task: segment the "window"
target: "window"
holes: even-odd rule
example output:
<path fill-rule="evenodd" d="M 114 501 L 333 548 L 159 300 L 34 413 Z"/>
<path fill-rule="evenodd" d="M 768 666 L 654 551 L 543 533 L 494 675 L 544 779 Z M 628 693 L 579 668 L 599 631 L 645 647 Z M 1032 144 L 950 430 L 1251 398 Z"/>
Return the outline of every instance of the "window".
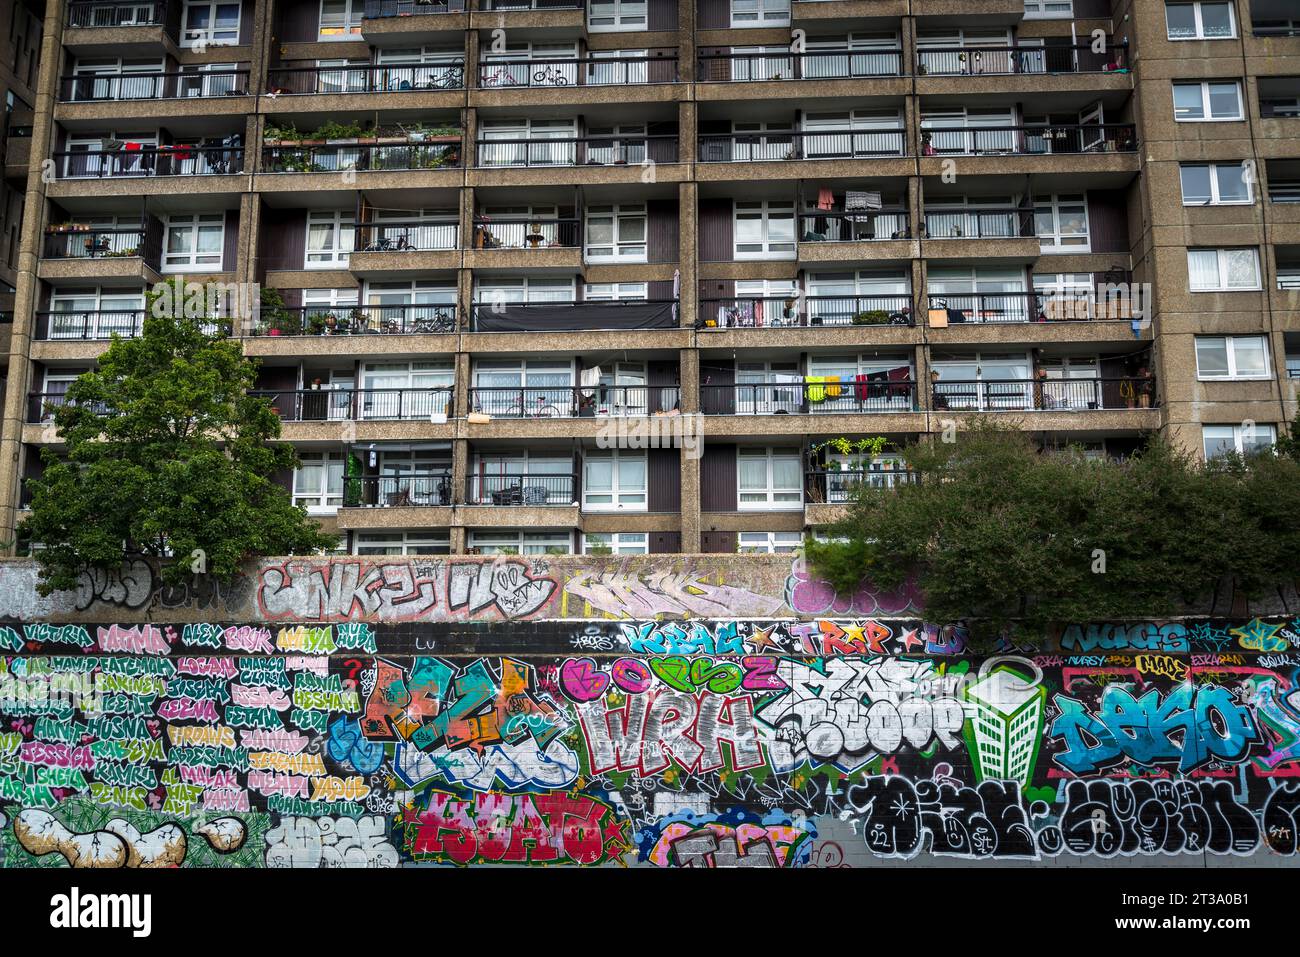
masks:
<path fill-rule="evenodd" d="M 639 31 L 648 29 L 648 0 L 594 0 L 587 5 L 587 24 L 590 29 L 600 32 L 629 31 Z"/>
<path fill-rule="evenodd" d="M 429 419 L 434 416 L 446 416 L 454 380 L 454 370 L 452 361 L 414 361 L 391 363 L 368 363 L 362 365 L 360 417 L 364 419 Z"/>
<path fill-rule="evenodd" d="M 1025 18 L 1071 18 L 1073 14 L 1072 0 L 1024 0 Z"/>
<path fill-rule="evenodd" d="M 449 533 L 433 531 L 406 531 L 389 533 L 365 532 L 357 532 L 354 553 L 358 555 L 450 555 L 450 544 Z"/>
<path fill-rule="evenodd" d="M 645 511 L 648 505 L 646 453 L 627 450 L 607 450 L 603 451 L 588 451 L 584 458 L 582 507 L 584 511 L 626 510 Z"/>
<path fill-rule="evenodd" d="M 633 282 L 631 283 L 605 283 L 587 284 L 584 288 L 584 301 L 592 302 L 597 301 L 639 301 L 647 299 L 647 284 L 643 282 Z"/>
<path fill-rule="evenodd" d="M 468 546 L 477 553 L 487 555 L 519 555 L 572 554 L 572 534 L 567 531 L 526 532 L 511 530 L 470 531 Z"/>
<path fill-rule="evenodd" d="M 1181 164 L 1180 171 L 1183 206 L 1249 204 L 1253 203 L 1253 192 L 1246 166 L 1241 163 L 1214 163 L 1210 164 Z"/>
<path fill-rule="evenodd" d="M 612 61 L 588 63 L 586 85 L 605 85 L 644 84 L 648 82 L 648 63 L 643 59 L 638 62 L 637 58 L 646 58 L 648 50 L 641 49 L 590 51 L 590 58 L 596 61 Z"/>
<path fill-rule="evenodd" d="M 475 302 L 483 304 L 506 303 L 566 303 L 575 301 L 575 289 L 574 280 L 570 278 L 530 277 L 503 277 L 499 278 L 485 277 L 479 281 Z"/>
<path fill-rule="evenodd" d="M 1197 0 L 1197 2 L 1167 2 L 1166 8 L 1167 35 L 1170 40 L 1208 39 L 1234 38 L 1235 34 L 1235 24 L 1230 0 Z"/>
<path fill-rule="evenodd" d="M 1243 119 L 1241 82 L 1234 81 L 1212 81 L 1173 84 L 1173 93 L 1175 120 L 1181 122 L 1237 121 Z"/>
<path fill-rule="evenodd" d="M 1246 455 L 1264 451 L 1272 447 L 1277 439 L 1274 425 L 1257 425 L 1252 427 L 1237 425 L 1203 425 L 1203 444 L 1205 459 L 1212 459 L 1222 455 L 1234 453 Z"/>
<path fill-rule="evenodd" d="M 138 290 L 90 287 L 55 289 L 51 295 L 48 334 L 49 339 L 109 339 L 114 334 L 128 337 L 137 334 L 144 316 L 144 293 Z"/>
<path fill-rule="evenodd" d="M 1200 336 L 1195 339 L 1197 374 L 1199 379 L 1271 379 L 1271 370 L 1266 336 Z"/>
<path fill-rule="evenodd" d="M 800 532 L 740 532 L 738 538 L 738 552 L 750 554 L 769 554 L 792 553 L 802 545 L 803 537 Z"/>
<path fill-rule="evenodd" d="M 305 269 L 323 269 L 346 268 L 350 253 L 354 248 L 354 214 L 341 211 L 309 211 L 307 219 L 307 247 Z"/>
<path fill-rule="evenodd" d="M 731 0 L 731 27 L 766 26 L 790 23 L 790 0 Z"/>
<path fill-rule="evenodd" d="M 759 202 L 736 202 L 734 214 L 734 254 L 736 259 L 795 258 L 795 220 L 792 202 L 763 201 Z"/>
<path fill-rule="evenodd" d="M 363 0 L 322 0 L 320 10 L 318 39 L 322 41 L 349 40 L 360 36 L 363 11 Z"/>
<path fill-rule="evenodd" d="M 575 464 L 571 454 L 515 451 L 487 451 L 476 454 L 469 475 L 468 505 L 536 505 L 569 506 L 576 505 Z"/>
<path fill-rule="evenodd" d="M 793 448 L 741 448 L 738 453 L 738 477 L 739 485 L 738 506 L 740 510 L 793 509 L 802 507 L 803 496 L 800 451 Z"/>
<path fill-rule="evenodd" d="M 648 554 L 648 533 L 621 532 L 621 533 L 586 533 L 583 537 L 583 554 Z"/>
<path fill-rule="evenodd" d="M 300 463 L 294 472 L 292 496 L 294 505 L 305 506 L 310 513 L 334 512 L 342 503 L 344 460 L 342 453 L 330 452 L 304 452 L 299 455 Z"/>
<path fill-rule="evenodd" d="M 165 251 L 161 272 L 165 273 L 190 271 L 217 272 L 222 268 L 224 240 L 224 213 L 208 214 L 174 215 L 167 217 Z"/>
<path fill-rule="evenodd" d="M 598 206 L 588 207 L 586 214 L 586 245 L 585 256 L 588 262 L 647 262 L 647 213 L 645 204 L 630 205 Z"/>
<path fill-rule="evenodd" d="M 1089 228 L 1086 198 L 1081 194 L 1048 196 L 1036 201 L 1034 210 L 1036 231 L 1044 252 L 1088 252 L 1090 248 Z"/>
<path fill-rule="evenodd" d="M 1189 287 L 1191 291 L 1227 291 L 1256 290 L 1261 288 L 1258 250 L 1254 248 L 1237 248 L 1233 249 L 1188 249 Z"/>
<path fill-rule="evenodd" d="M 486 119 L 482 127 L 482 142 L 479 148 L 479 164 L 485 167 L 508 166 L 546 166 L 573 165 L 576 161 L 576 121 L 571 119 Z M 599 135 L 594 129 L 589 131 L 592 136 Z M 588 159 L 592 159 L 589 146 Z"/>
<path fill-rule="evenodd" d="M 182 40 L 187 43 L 194 42 L 233 45 L 239 42 L 241 4 L 237 2 L 228 3 L 211 0 L 185 0 L 183 15 L 184 30 Z"/>

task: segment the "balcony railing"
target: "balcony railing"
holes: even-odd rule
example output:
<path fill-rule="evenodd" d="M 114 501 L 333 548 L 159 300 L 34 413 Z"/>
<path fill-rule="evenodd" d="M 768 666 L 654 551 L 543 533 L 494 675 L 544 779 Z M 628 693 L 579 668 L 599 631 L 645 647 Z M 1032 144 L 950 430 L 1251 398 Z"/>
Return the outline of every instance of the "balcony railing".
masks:
<path fill-rule="evenodd" d="M 286 95 L 452 90 L 464 89 L 464 64 L 459 61 L 455 63 L 402 64 L 277 68 L 268 71 L 267 87 L 269 92 Z"/>
<path fill-rule="evenodd" d="M 281 418 L 287 421 L 342 421 L 425 420 L 450 414 L 453 388 L 447 387 L 396 389 L 255 390 L 249 393 L 253 396 L 268 399 Z"/>
<path fill-rule="evenodd" d="M 114 335 L 130 338 L 140 334 L 145 314 L 144 310 L 97 310 L 93 311 L 41 311 L 36 313 L 36 340 L 108 340 Z"/>
<path fill-rule="evenodd" d="M 453 304 L 430 304 L 343 306 L 309 306 L 283 309 L 274 314 L 263 310 L 255 321 L 245 327 L 249 336 L 369 335 L 374 334 L 406 335 L 452 333 L 456 331 L 457 307 Z"/>
<path fill-rule="evenodd" d="M 909 232 L 907 209 L 900 207 L 856 212 L 821 212 L 800 214 L 800 242 L 829 242 L 836 243 L 870 241 L 908 238 Z"/>
<path fill-rule="evenodd" d="M 943 310 L 948 324 L 967 323 L 989 323 L 1104 320 L 1131 320 L 1136 318 L 1132 300 L 1124 296 L 1100 295 L 1090 289 L 1077 292 L 1060 291 L 1055 292 L 952 293 L 928 295 L 928 309 Z"/>
<path fill-rule="evenodd" d="M 927 48 L 917 51 L 918 73 L 933 75 L 1032 75 L 1109 72 L 1125 67 L 1127 60 L 1127 44 L 1108 45 L 1103 53 L 1094 52 L 1090 45 L 1021 47 L 1002 46 Z"/>
<path fill-rule="evenodd" d="M 66 405 L 72 404 L 64 392 L 57 393 L 31 393 L 28 397 L 27 423 L 53 423 L 55 412 Z M 105 416 L 109 414 L 108 407 L 99 402 L 94 409 L 98 415 Z"/>
<path fill-rule="evenodd" d="M 655 162 L 677 162 L 678 140 L 677 134 L 638 135 L 621 133 L 609 136 L 517 139 L 487 138 L 478 141 L 478 166 L 483 167 L 558 167 L 582 165 L 639 165 L 649 160 Z"/>
<path fill-rule="evenodd" d="M 563 10 L 584 9 L 586 0 L 480 0 L 478 10 L 495 12 L 510 11 L 528 11 Z"/>
<path fill-rule="evenodd" d="M 731 82 L 802 79 L 809 80 L 901 76 L 903 72 L 903 51 L 890 49 L 834 49 L 798 54 L 786 52 L 776 53 L 731 53 L 702 55 L 698 57 L 697 78 L 700 82 Z"/>
<path fill-rule="evenodd" d="M 41 256 L 46 260 L 140 258 L 156 269 L 160 263 L 162 248 L 162 228 L 159 222 L 151 218 L 147 226 L 79 229 L 63 231 L 56 228 L 46 232 Z"/>
<path fill-rule="evenodd" d="M 1262 118 L 1300 118 L 1300 106 L 1295 95 L 1290 95 L 1279 97 L 1267 97 L 1260 95 L 1260 113 Z"/>
<path fill-rule="evenodd" d="M 272 173 L 305 172 L 335 172 L 348 170 L 385 171 L 450 168 L 459 167 L 461 161 L 460 140 L 452 142 L 410 143 L 395 145 L 368 144 L 266 147 L 263 152 L 263 172 Z"/>
<path fill-rule="evenodd" d="M 831 130 L 812 132 L 791 130 L 700 136 L 700 162 L 741 162 L 760 161 L 842 159 L 905 155 L 905 132 L 900 130 Z"/>
<path fill-rule="evenodd" d="M 191 146 L 163 146 L 132 149 L 55 152 L 54 159 L 60 178 L 103 178 L 169 176 L 219 175 L 243 172 L 244 149 L 238 146 L 205 147 Z"/>
<path fill-rule="evenodd" d="M 857 492 L 863 488 L 880 489 L 892 489 L 904 484 L 916 483 L 917 474 L 902 467 L 897 469 L 881 467 L 864 470 L 819 470 L 806 473 L 806 501 L 823 504 L 846 504 L 855 501 Z"/>
<path fill-rule="evenodd" d="M 1136 128 L 1132 125 L 1087 125 L 1045 126 L 972 127 L 953 128 L 923 127 L 923 155 L 1031 155 L 1132 152 L 1137 148 Z M 925 135 L 929 135 L 929 143 L 925 144 Z"/>
<path fill-rule="evenodd" d="M 355 252 L 390 252 L 451 250 L 458 248 L 459 224 L 454 220 L 432 221 L 428 219 L 412 219 L 357 223 L 355 229 Z"/>
<path fill-rule="evenodd" d="M 62 102 L 85 102 L 188 98 L 206 98 L 249 94 L 249 70 L 243 69 L 218 71 L 161 73 L 163 72 L 64 76 L 60 82 L 59 97 Z"/>
<path fill-rule="evenodd" d="M 1300 37 L 1300 23 L 1261 23 L 1253 26 L 1253 35 L 1257 37 Z"/>
<path fill-rule="evenodd" d="M 914 326 L 913 301 L 908 295 L 856 295 L 848 296 L 746 297 L 700 299 L 699 328 L 774 328 L 867 325 L 891 325 Z"/>
<path fill-rule="evenodd" d="M 522 303 L 518 302 L 487 302 L 472 304 L 470 312 L 473 332 L 557 331 L 630 330 L 679 329 L 676 300 L 654 299 L 636 299 Z"/>
<path fill-rule="evenodd" d="M 403 16 L 467 12 L 468 0 L 365 0 L 363 18 L 370 19 Z"/>
<path fill-rule="evenodd" d="M 450 472 L 437 473 L 429 473 L 346 478 L 344 482 L 343 507 L 373 507 L 452 506 L 452 484 Z"/>
<path fill-rule="evenodd" d="M 1154 385 L 1152 380 L 1135 378 L 1082 378 L 1078 379 L 992 379 L 953 381 L 942 380 L 933 383 L 933 408 L 956 411 L 1070 411 L 1111 410 L 1129 408 L 1148 408 L 1154 405 Z"/>
<path fill-rule="evenodd" d="M 644 416 L 678 407 L 681 391 L 675 386 L 632 386 L 598 385 L 580 388 L 568 386 L 487 387 L 477 386 L 470 389 L 471 411 L 484 413 L 496 418 L 556 418 Z"/>
<path fill-rule="evenodd" d="M 67 26 L 71 28 L 105 28 L 129 26 L 162 25 L 165 21 L 167 4 L 163 2 L 132 2 L 128 0 L 94 0 L 94 2 L 73 2 L 68 5 Z"/>
<path fill-rule="evenodd" d="M 1031 238 L 1036 237 L 1033 208 L 994 209 L 976 208 L 963 208 L 948 210 L 924 210 L 923 238 L 936 239 L 971 238 L 976 239 L 1018 238 Z"/>
<path fill-rule="evenodd" d="M 679 78 L 676 51 L 670 49 L 636 56 L 539 59 L 496 59 L 479 64 L 478 86 L 481 90 L 523 87 L 547 88 L 580 86 L 635 85 L 676 82 Z"/>
<path fill-rule="evenodd" d="M 479 218 L 475 220 L 473 242 L 476 249 L 508 249 L 577 248 L 581 246 L 582 221 L 578 219 L 547 219 L 525 218 L 521 219 Z"/>
<path fill-rule="evenodd" d="M 852 377 L 792 377 L 786 382 L 740 383 L 719 385 L 701 384 L 701 402 L 704 414 L 735 414 L 739 415 L 900 413 L 916 410 L 916 383 L 910 377 L 906 379 L 865 374 Z"/>
<path fill-rule="evenodd" d="M 470 505 L 515 506 L 567 506 L 577 503 L 578 477 L 572 474 L 524 473 L 520 474 L 472 474 L 468 477 L 466 502 Z"/>

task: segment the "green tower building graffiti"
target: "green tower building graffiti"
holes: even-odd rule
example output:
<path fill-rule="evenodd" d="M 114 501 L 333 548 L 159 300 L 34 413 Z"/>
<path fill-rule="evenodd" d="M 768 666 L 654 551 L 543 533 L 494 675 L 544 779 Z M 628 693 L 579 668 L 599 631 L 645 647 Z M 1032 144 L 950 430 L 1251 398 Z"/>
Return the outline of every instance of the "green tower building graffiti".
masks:
<path fill-rule="evenodd" d="M 973 707 L 964 732 L 977 780 L 1016 780 L 1026 787 L 1035 766 L 1040 743 L 1046 693 L 1042 683 L 1041 671 L 1028 659 L 1004 657 L 990 660 L 982 667 L 976 680 L 965 688 L 964 697 Z M 1033 677 L 1028 677 L 1008 664 L 1023 665 Z"/>

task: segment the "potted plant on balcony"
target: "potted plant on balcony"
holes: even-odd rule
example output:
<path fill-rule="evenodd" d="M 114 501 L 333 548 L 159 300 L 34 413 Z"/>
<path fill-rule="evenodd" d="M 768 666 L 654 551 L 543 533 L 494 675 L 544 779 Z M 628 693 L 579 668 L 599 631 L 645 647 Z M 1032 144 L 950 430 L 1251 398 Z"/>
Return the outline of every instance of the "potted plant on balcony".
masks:
<path fill-rule="evenodd" d="M 327 145 L 357 145 L 364 130 L 360 125 L 355 123 L 345 124 L 332 121 L 328 121 L 316 129 L 314 136 L 318 138 L 323 138 Z"/>
<path fill-rule="evenodd" d="M 328 313 L 320 312 L 316 312 L 306 316 L 306 330 L 309 335 L 325 335 L 328 329 L 331 317 Z"/>
<path fill-rule="evenodd" d="M 887 324 L 889 320 L 889 313 L 885 310 L 881 310 L 877 309 L 860 311 L 854 314 L 851 321 L 855 325 L 868 325 Z"/>

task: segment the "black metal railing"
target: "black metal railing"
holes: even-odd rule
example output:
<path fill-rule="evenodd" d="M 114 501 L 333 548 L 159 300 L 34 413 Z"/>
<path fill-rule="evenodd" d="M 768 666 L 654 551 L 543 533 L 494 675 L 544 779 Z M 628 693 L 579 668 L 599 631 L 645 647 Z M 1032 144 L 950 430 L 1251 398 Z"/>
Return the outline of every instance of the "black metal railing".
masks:
<path fill-rule="evenodd" d="M 186 98 L 201 98 L 249 94 L 249 69 L 235 70 L 209 71 L 132 73 L 64 76 L 60 80 L 59 97 L 62 102 L 115 101 Z"/>
<path fill-rule="evenodd" d="M 597 328 L 616 330 L 670 330 L 679 328 L 675 311 L 677 301 L 669 299 L 637 299 L 633 300 L 611 300 L 540 302 L 527 303 L 521 302 L 491 301 L 473 304 L 470 308 L 471 332 L 518 331 L 514 329 L 504 330 L 492 319 L 504 311 L 523 315 L 525 319 L 530 308 L 548 314 L 548 323 L 554 323 L 553 311 L 557 306 L 572 314 L 574 322 L 573 330 L 590 331 Z M 623 321 L 615 321 L 621 309 L 626 309 L 625 315 L 636 315 Z M 598 320 L 609 323 L 599 327 L 591 324 Z M 563 331 L 547 324 L 546 331 Z"/>
<path fill-rule="evenodd" d="M 847 242 L 870 241 L 909 238 L 908 211 L 902 207 L 891 207 L 877 210 L 867 210 L 860 212 L 818 212 L 800 214 L 799 242 Z"/>
<path fill-rule="evenodd" d="M 1260 114 L 1262 118 L 1300 118 L 1300 108 L 1294 95 L 1278 97 L 1260 96 Z"/>
<path fill-rule="evenodd" d="M 556 418 L 644 416 L 678 407 L 681 391 L 675 386 L 633 386 L 597 385 L 589 387 L 555 386 L 495 387 L 476 386 L 469 389 L 471 411 L 484 413 L 496 418 Z"/>
<path fill-rule="evenodd" d="M 603 136 L 509 139 L 488 138 L 477 141 L 478 167 L 556 167 L 582 165 L 637 165 L 647 162 L 677 162 L 678 138 L 676 134 L 658 134 L 642 135 L 620 134 Z"/>
<path fill-rule="evenodd" d="M 32 393 L 28 395 L 27 423 L 48 423 L 53 421 L 56 411 L 66 405 L 73 404 L 64 392 L 57 393 Z M 92 407 L 97 415 L 106 416 L 110 413 L 107 405 L 102 403 L 96 403 Z"/>
<path fill-rule="evenodd" d="M 697 323 L 700 328 L 771 328 L 859 325 L 915 325 L 912 298 L 906 295 L 855 295 L 848 296 L 748 297 L 710 298 L 701 299 Z"/>
<path fill-rule="evenodd" d="M 897 469 L 884 467 L 861 470 L 817 470 L 806 473 L 805 494 L 806 501 L 828 504 L 846 504 L 855 500 L 858 492 L 863 489 L 892 489 L 904 484 L 911 484 L 917 481 L 917 474 L 901 466 Z"/>
<path fill-rule="evenodd" d="M 467 0 L 365 0 L 363 17 L 368 19 L 429 14 L 459 13 L 467 11 L 468 4 Z"/>
<path fill-rule="evenodd" d="M 479 65 L 477 86 L 481 89 L 528 87 L 544 88 L 582 86 L 633 85 L 676 82 L 679 78 L 676 50 L 668 49 L 635 56 L 546 58 L 492 59 Z"/>
<path fill-rule="evenodd" d="M 405 143 L 396 145 L 366 144 L 309 146 L 305 145 L 264 147 L 262 171 L 270 173 L 301 172 L 336 172 L 350 169 L 376 171 L 452 168 L 461 165 L 460 141 L 450 142 Z"/>
<path fill-rule="evenodd" d="M 865 374 L 852 377 L 793 377 L 787 382 L 740 383 L 719 385 L 701 384 L 701 405 L 705 414 L 748 414 L 753 415 L 834 413 L 839 414 L 904 412 L 916 410 L 916 384 L 910 377 L 889 379 L 887 374 Z"/>
<path fill-rule="evenodd" d="M 332 307 L 314 306 L 264 310 L 247 326 L 247 334 L 253 336 L 291 336 L 397 334 L 404 335 L 452 333 L 456 331 L 457 307 L 453 304 L 430 304 L 343 306 Z"/>
<path fill-rule="evenodd" d="M 373 507 L 452 506 L 452 480 L 449 472 L 345 478 L 344 483 L 343 507 Z"/>
<path fill-rule="evenodd" d="M 1079 411 L 1153 407 L 1155 403 L 1154 384 L 1151 379 L 1127 378 L 1027 379 L 993 379 L 946 381 L 942 378 L 932 384 L 932 401 L 934 409 L 960 411 Z"/>
<path fill-rule="evenodd" d="M 249 395 L 268 399 L 283 419 L 290 421 L 405 420 L 425 420 L 450 414 L 453 389 L 445 387 L 398 389 L 323 389 L 301 390 L 254 390 Z"/>
<path fill-rule="evenodd" d="M 1300 23 L 1280 23 L 1276 24 L 1266 23 L 1253 25 L 1253 35 L 1260 38 L 1275 37 L 1300 37 Z"/>
<path fill-rule="evenodd" d="M 520 506 L 572 505 L 577 501 L 578 478 L 576 474 L 533 473 L 497 474 L 473 473 L 468 477 L 466 503 L 470 505 Z"/>
<path fill-rule="evenodd" d="M 949 325 L 960 323 L 1017 323 L 1047 320 L 1047 296 L 1032 292 L 1007 292 L 1003 293 L 949 293 L 928 295 L 928 306 L 930 310 L 942 310 Z"/>
<path fill-rule="evenodd" d="M 68 5 L 67 26 L 71 28 L 104 28 L 128 26 L 161 25 L 165 22 L 167 4 L 163 2 L 132 2 L 128 0 L 94 0 L 94 2 L 73 2 Z"/>
<path fill-rule="evenodd" d="M 923 238 L 936 239 L 970 238 L 983 239 L 1008 238 L 1031 238 L 1036 236 L 1033 209 L 1025 207 L 1000 209 L 968 208 L 956 209 L 926 209 L 923 214 Z"/>
<path fill-rule="evenodd" d="M 1132 152 L 1137 148 L 1136 127 L 1130 124 L 981 127 L 922 127 L 922 155 L 945 155 L 1066 154 Z"/>
<path fill-rule="evenodd" d="M 78 259 L 140 258 L 155 268 L 159 266 L 162 249 L 162 225 L 151 217 L 147 226 L 76 229 L 61 229 L 57 227 L 47 231 L 43 242 L 42 257 L 49 260 Z"/>
<path fill-rule="evenodd" d="M 101 178 L 167 176 L 217 175 L 242 172 L 244 151 L 240 146 L 163 146 L 132 149 L 57 152 L 53 154 L 58 178 Z"/>
<path fill-rule="evenodd" d="M 801 53 L 730 53 L 701 55 L 697 59 L 697 79 L 701 82 L 730 82 L 805 79 L 823 79 L 901 76 L 903 72 L 903 51 L 899 49 L 877 49 L 865 50 L 835 49 Z"/>
<path fill-rule="evenodd" d="M 1074 45 L 1023 47 L 1000 46 L 923 48 L 917 52 L 917 73 L 932 75 L 993 75 L 1087 73 L 1108 72 L 1127 67 L 1127 44 L 1108 44 L 1100 54 L 1089 45 Z"/>
<path fill-rule="evenodd" d="M 384 64 L 276 68 L 268 71 L 267 87 L 269 92 L 281 95 L 456 90 L 465 88 L 463 60 L 451 63 L 404 64 Z"/>
<path fill-rule="evenodd" d="M 357 223 L 355 229 L 355 252 L 393 252 L 449 250 L 458 248 L 459 225 L 456 220 L 433 221 L 426 219 L 391 220 Z"/>
<path fill-rule="evenodd" d="M 577 248 L 581 246 L 582 221 L 578 219 L 546 219 L 528 218 L 516 219 L 488 218 L 475 218 L 473 239 L 474 248 L 491 249 L 535 249 L 552 247 Z"/>
<path fill-rule="evenodd" d="M 482 11 L 526 11 L 563 10 L 584 9 L 586 0 L 480 0 L 478 9 Z"/>
<path fill-rule="evenodd" d="M 899 130 L 831 130 L 812 132 L 788 130 L 701 136 L 699 140 L 699 162 L 733 162 L 836 159 L 906 155 L 905 131 Z"/>
<path fill-rule="evenodd" d="M 140 334 L 145 314 L 144 309 L 134 310 L 52 311 L 37 311 L 36 316 L 36 340 L 106 340 L 115 335 L 130 338 Z"/>

